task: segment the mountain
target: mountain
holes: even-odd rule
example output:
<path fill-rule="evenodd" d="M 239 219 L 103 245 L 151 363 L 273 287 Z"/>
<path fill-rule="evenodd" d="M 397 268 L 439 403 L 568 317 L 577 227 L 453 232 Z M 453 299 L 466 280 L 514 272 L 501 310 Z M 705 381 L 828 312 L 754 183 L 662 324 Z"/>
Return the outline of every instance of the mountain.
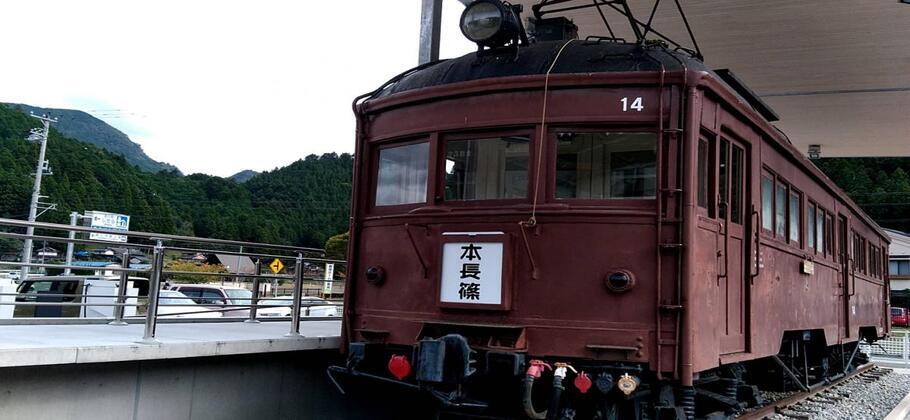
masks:
<path fill-rule="evenodd" d="M 227 178 L 237 183 L 243 183 L 248 181 L 261 173 L 256 171 L 250 170 L 243 170 Z"/>
<path fill-rule="evenodd" d="M 44 201 L 58 204 L 58 210 L 45 213 L 39 220 L 48 222 L 69 223 L 69 213 L 75 211 L 102 210 L 134 215 L 132 229 L 139 230 L 166 232 L 174 230 L 174 212 L 171 205 L 154 192 L 146 178 L 149 174 L 144 173 L 126 161 L 125 157 L 64 136 L 56 129 L 52 129 L 49 137 L 46 155 L 53 169 L 53 174 L 43 178 L 42 194 L 48 196 Z M 38 150 L 37 145 L 24 140 L 30 129 L 40 126 L 40 121 L 10 107 L 0 104 L 0 216 L 26 219 Z"/>
<path fill-rule="evenodd" d="M 46 113 L 59 121 L 53 124 L 54 128 L 64 135 L 99 147 L 122 156 L 132 165 L 137 166 L 144 171 L 155 173 L 163 170 L 168 171 L 178 169 L 172 165 L 156 161 L 146 155 L 141 146 L 131 141 L 127 135 L 101 120 L 82 111 L 65 109 L 43 108 L 22 104 L 8 104 L 21 110 L 27 114 L 31 112 L 38 115 Z"/>

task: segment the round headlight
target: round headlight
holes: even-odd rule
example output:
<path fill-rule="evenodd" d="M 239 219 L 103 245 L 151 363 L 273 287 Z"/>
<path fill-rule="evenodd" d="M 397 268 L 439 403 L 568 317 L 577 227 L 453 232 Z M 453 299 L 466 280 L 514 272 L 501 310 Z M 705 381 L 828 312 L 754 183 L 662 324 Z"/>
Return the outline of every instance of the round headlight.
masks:
<path fill-rule="evenodd" d="M 620 271 L 617 271 L 610 274 L 605 278 L 605 284 L 608 289 L 614 292 L 624 292 L 630 289 L 634 286 L 635 280 L 631 273 L 624 270 Z"/>
<path fill-rule="evenodd" d="M 501 28 L 505 17 L 501 5 L 490 1 L 477 1 L 466 7 L 461 17 L 460 26 L 463 33 L 468 39 L 474 42 L 481 43 L 490 39 L 497 35 Z"/>

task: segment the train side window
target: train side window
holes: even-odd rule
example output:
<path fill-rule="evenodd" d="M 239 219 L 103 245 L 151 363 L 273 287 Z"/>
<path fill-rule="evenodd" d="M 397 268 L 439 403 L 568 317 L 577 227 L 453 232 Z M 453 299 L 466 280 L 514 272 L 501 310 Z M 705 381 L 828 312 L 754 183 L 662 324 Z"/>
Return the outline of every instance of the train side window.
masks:
<path fill-rule="evenodd" d="M 864 261 L 864 272 L 865 274 L 869 274 L 870 270 L 869 261 L 869 242 L 863 238 Z"/>
<path fill-rule="evenodd" d="M 727 188 L 728 182 L 728 156 L 729 142 L 726 140 L 721 140 L 719 149 L 718 182 L 718 218 L 722 219 L 726 219 L 728 204 L 728 192 Z"/>
<path fill-rule="evenodd" d="M 853 234 L 853 257 L 855 266 L 855 270 L 865 274 L 866 270 L 866 242 L 854 229 Z"/>
<path fill-rule="evenodd" d="M 817 209 L 815 229 L 816 243 L 815 249 L 816 253 L 823 254 L 825 245 L 825 212 L 820 206 Z"/>
<path fill-rule="evenodd" d="M 816 233 L 814 228 L 816 223 L 816 208 L 815 204 L 810 202 L 808 205 L 807 212 L 806 220 L 807 244 L 809 250 L 815 249 L 816 245 Z"/>
<path fill-rule="evenodd" d="M 801 218 L 800 209 L 801 198 L 800 193 L 791 189 L 789 200 L 789 241 L 798 246 L 800 245 L 800 222 Z"/>
<path fill-rule="evenodd" d="M 426 201 L 429 157 L 429 142 L 411 144 L 384 148 L 379 150 L 379 158 L 375 205 L 380 206 L 422 203 Z"/>
<path fill-rule="evenodd" d="M 873 277 L 878 277 L 878 260 L 877 247 L 870 244 L 870 272 Z"/>
<path fill-rule="evenodd" d="M 530 148 L 530 140 L 528 136 L 506 136 L 500 137 L 447 141 L 445 148 L 445 200 L 519 199 L 528 197 Z"/>
<path fill-rule="evenodd" d="M 773 220 L 774 218 L 774 182 L 772 178 L 766 175 L 762 175 L 761 180 L 762 206 L 762 228 L 769 232 L 773 232 L 774 226 Z"/>
<path fill-rule="evenodd" d="M 732 148 L 731 171 L 731 212 L 730 217 L 732 223 L 742 224 L 743 204 L 743 180 L 744 152 L 742 148 L 734 145 Z"/>
<path fill-rule="evenodd" d="M 778 180 L 776 188 L 775 206 L 776 208 L 775 216 L 776 226 L 776 235 L 782 239 L 786 239 L 787 229 L 787 200 L 788 194 L 787 189 L 787 185 Z"/>
<path fill-rule="evenodd" d="M 708 174 L 708 142 L 704 140 L 700 140 L 698 145 L 697 158 L 698 182 L 698 195 L 697 200 L 698 206 L 707 209 L 708 205 L 708 183 L 709 179 Z"/>
<path fill-rule="evenodd" d="M 654 198 L 656 194 L 656 161 L 657 139 L 655 133 L 627 133 L 615 132 L 583 133 L 561 132 L 557 134 L 556 183 L 556 197 L 562 199 L 603 199 Z"/>
<path fill-rule="evenodd" d="M 825 220 L 825 251 L 827 255 L 832 256 L 834 253 L 834 248 L 835 244 L 834 239 L 834 230 L 833 215 L 827 212 Z"/>

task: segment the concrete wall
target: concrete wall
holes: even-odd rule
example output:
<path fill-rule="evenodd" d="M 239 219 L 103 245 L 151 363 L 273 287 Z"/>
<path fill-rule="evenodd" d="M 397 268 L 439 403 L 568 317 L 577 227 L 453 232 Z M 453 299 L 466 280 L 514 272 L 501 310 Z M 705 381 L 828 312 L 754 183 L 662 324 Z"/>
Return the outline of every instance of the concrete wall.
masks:
<path fill-rule="evenodd" d="M 55 419 L 132 420 L 283 419 L 368 419 L 403 418 L 400 413 L 388 413 L 389 407 L 402 405 L 384 398 L 341 396 L 326 378 L 325 367 L 330 363 L 337 362 L 337 351 L 306 351 L 252 355 L 129 362 L 6 368 L 0 370 L 0 419 Z M 421 418 L 419 413 L 411 411 L 407 417 Z"/>

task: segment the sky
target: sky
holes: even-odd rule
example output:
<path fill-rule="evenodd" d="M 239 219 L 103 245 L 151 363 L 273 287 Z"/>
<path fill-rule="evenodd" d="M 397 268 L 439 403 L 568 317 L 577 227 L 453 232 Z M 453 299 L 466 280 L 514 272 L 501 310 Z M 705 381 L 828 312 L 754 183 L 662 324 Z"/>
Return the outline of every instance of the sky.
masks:
<path fill-rule="evenodd" d="M 281 1 L 146 1 L 46 0 L 39 3 L 17 1 L 0 4 L 0 30 L 4 63 L 0 68 L 0 102 L 24 103 L 42 107 L 77 109 L 89 112 L 129 135 L 153 159 L 174 164 L 184 172 L 229 176 L 244 169 L 273 170 L 311 154 L 354 152 L 354 119 L 350 104 L 355 96 L 372 90 L 395 75 L 417 64 L 421 0 Z M 459 33 L 458 19 L 463 7 L 457 0 L 443 0 L 442 57 L 460 56 L 476 48 Z"/>

